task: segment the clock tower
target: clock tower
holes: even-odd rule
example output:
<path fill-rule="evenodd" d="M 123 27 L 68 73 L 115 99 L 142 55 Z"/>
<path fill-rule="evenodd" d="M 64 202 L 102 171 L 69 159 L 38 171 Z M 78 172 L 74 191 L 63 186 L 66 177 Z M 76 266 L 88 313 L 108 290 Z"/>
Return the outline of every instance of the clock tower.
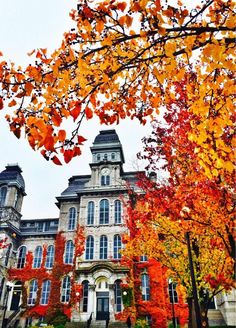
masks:
<path fill-rule="evenodd" d="M 92 163 L 90 164 L 91 170 L 91 178 L 90 185 L 104 188 L 108 186 L 114 186 L 120 184 L 120 177 L 123 171 L 124 157 L 122 146 L 118 136 L 114 129 L 107 130 L 103 130 L 97 135 L 91 148 L 92 156 Z"/>

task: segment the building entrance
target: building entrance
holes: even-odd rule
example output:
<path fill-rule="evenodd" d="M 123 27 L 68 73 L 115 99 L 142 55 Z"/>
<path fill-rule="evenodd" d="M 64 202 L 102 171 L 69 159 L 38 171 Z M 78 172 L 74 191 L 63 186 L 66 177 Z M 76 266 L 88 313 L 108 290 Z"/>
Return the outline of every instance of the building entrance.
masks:
<path fill-rule="evenodd" d="M 109 319 L 109 292 L 98 292 L 97 295 L 97 305 L 96 320 L 105 320 Z"/>

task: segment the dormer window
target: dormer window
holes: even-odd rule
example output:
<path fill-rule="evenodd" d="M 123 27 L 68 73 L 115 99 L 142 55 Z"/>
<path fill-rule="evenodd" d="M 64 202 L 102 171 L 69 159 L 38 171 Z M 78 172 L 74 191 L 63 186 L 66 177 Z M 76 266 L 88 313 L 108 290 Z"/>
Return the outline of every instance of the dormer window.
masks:
<path fill-rule="evenodd" d="M 97 161 L 100 161 L 101 159 L 101 155 L 99 154 L 97 154 Z"/>
<path fill-rule="evenodd" d="M 4 186 L 0 188 L 0 206 L 4 206 L 5 205 L 7 190 L 7 188 L 8 187 Z"/>
<path fill-rule="evenodd" d="M 111 159 L 114 160 L 115 160 L 116 156 L 115 153 L 112 153 L 111 155 Z"/>
<path fill-rule="evenodd" d="M 105 153 L 103 158 L 105 162 L 108 158 L 108 155 L 106 154 Z"/>

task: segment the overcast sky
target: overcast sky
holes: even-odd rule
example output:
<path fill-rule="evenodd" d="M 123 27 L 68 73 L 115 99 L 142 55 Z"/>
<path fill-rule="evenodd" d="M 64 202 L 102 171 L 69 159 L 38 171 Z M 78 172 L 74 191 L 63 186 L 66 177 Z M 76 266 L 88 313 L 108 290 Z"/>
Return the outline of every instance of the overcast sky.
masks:
<path fill-rule="evenodd" d="M 5 114 L 3 110 L 0 113 L 0 171 L 4 170 L 5 166 L 9 163 L 18 163 L 23 171 L 23 176 L 25 180 L 27 197 L 25 197 L 22 212 L 24 218 L 28 219 L 48 217 L 57 217 L 59 212 L 55 204 L 55 198 L 67 187 L 68 179 L 73 175 L 86 174 L 90 174 L 89 164 L 91 157 L 90 149 L 95 137 L 101 129 L 106 129 L 111 127 L 100 126 L 97 122 L 87 122 L 82 126 L 81 134 L 87 137 L 88 140 L 83 148 L 83 152 L 82 156 L 73 159 L 71 163 L 59 167 L 51 162 L 47 162 L 39 153 L 33 151 L 24 139 L 19 140 L 10 132 L 7 124 L 4 119 Z M 71 26 L 71 22 L 68 14 L 71 9 L 76 7 L 77 1 L 71 0 L 0 0 L 0 49 L 6 58 L 16 63 L 25 65 L 30 60 L 26 53 L 36 48 L 47 48 L 51 51 L 60 45 L 60 41 L 64 31 L 69 30 Z M 112 126 L 117 132 L 123 145 L 126 161 L 125 170 L 135 170 L 136 166 L 134 163 L 137 152 L 142 148 L 141 138 L 151 130 L 148 126 L 143 127 L 137 122 L 126 121 L 118 126 Z"/>

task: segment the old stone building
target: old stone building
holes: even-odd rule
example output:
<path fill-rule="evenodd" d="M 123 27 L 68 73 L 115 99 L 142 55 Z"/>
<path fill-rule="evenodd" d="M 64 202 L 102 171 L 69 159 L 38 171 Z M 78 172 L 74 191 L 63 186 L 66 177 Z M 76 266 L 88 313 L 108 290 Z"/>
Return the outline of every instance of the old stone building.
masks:
<path fill-rule="evenodd" d="M 65 312 L 69 310 L 71 321 L 91 322 L 104 321 L 109 319 L 110 323 L 117 321 L 117 314 L 121 313 L 123 308 L 121 284 L 125 282 L 130 268 L 121 262 L 122 234 L 127 231 L 125 205 L 128 199 L 128 187 L 136 189 L 137 172 L 124 172 L 123 165 L 125 160 L 121 143 L 115 130 L 100 131 L 91 147 L 92 159 L 90 165 L 91 173 L 87 175 L 72 176 L 69 180 L 68 187 L 56 198 L 59 211 L 59 218 L 27 219 L 22 219 L 21 210 L 23 199 L 26 194 L 24 181 L 21 169 L 17 164 L 9 165 L 0 173 L 0 238 L 2 242 L 0 250 L 1 271 L 0 288 L 0 311 L 2 327 L 26 327 L 40 320 L 43 321 L 45 312 L 52 298 L 57 296 Z M 149 300 L 150 294 L 149 281 L 145 271 L 141 281 L 141 292 L 143 300 Z M 83 239 L 78 241 L 78 226 L 83 228 Z M 232 312 L 232 306 L 228 306 L 228 311 L 224 306 L 224 318 L 227 322 L 227 313 Z M 174 303 L 178 302 L 178 298 L 173 286 L 169 286 L 174 296 Z M 55 279 L 61 269 L 61 274 L 59 284 Z M 166 285 L 161 292 L 167 293 Z M 78 252 L 78 245 L 82 251 Z"/>
<path fill-rule="evenodd" d="M 2 317 L 9 318 L 13 321 L 19 320 L 21 308 L 19 307 L 22 301 L 22 284 L 20 279 L 7 284 L 7 269 L 11 267 L 22 270 L 26 264 L 28 251 L 34 255 L 32 267 L 36 269 L 42 265 L 43 249 L 47 248 L 47 256 L 44 265 L 48 271 L 52 269 L 54 261 L 56 235 L 61 231 L 65 239 L 64 263 L 73 264 L 74 242 L 77 224 L 85 227 L 85 249 L 82 255 L 76 259 L 76 283 L 83 286 L 83 300 L 80 305 L 80 310 L 73 310 L 71 320 L 76 321 L 87 321 L 92 314 L 93 320 L 104 320 L 109 317 L 110 321 L 115 321 L 115 313 L 120 312 L 122 307 L 120 283 L 124 280 L 129 269 L 119 264 L 119 260 L 121 256 L 122 241 L 121 236 L 126 229 L 125 220 L 124 204 L 127 199 L 127 185 L 134 187 L 137 179 L 137 172 L 123 172 L 124 158 L 123 149 L 115 130 L 106 130 L 99 133 L 91 148 L 92 156 L 91 175 L 72 176 L 69 180 L 69 185 L 57 199 L 57 205 L 59 209 L 59 218 L 47 219 L 21 219 L 21 209 L 23 198 L 26 194 L 24 181 L 20 167 L 16 165 L 7 165 L 5 170 L 0 173 L 1 240 L 7 239 L 7 247 L 1 249 L 2 273 L 0 298 L 2 306 Z M 28 283 L 28 291 L 27 306 L 34 305 L 38 287 L 37 278 Z M 70 297 L 69 292 L 71 286 L 70 275 L 63 277 L 61 301 L 67 303 Z M 41 304 L 47 304 L 50 291 L 50 281 L 46 281 L 45 285 L 42 287 L 45 291 Z M 21 326 L 30 324 L 34 318 L 28 317 L 21 320 Z M 4 302 L 7 302 L 7 308 L 4 312 Z"/>

